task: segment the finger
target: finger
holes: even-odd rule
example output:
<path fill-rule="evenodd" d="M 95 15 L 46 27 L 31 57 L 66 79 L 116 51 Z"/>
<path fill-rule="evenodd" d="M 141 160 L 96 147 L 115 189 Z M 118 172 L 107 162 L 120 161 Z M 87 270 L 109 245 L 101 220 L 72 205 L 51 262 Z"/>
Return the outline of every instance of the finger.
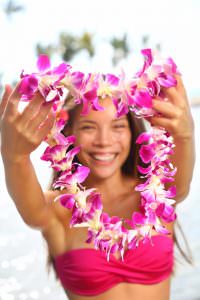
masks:
<path fill-rule="evenodd" d="M 40 93 L 36 93 L 24 110 L 22 113 L 20 118 L 21 122 L 21 123 L 24 128 L 28 126 L 28 123 L 34 119 L 41 107 L 44 102 L 44 98 L 43 97 Z"/>
<path fill-rule="evenodd" d="M 12 91 L 12 87 L 10 85 L 6 84 L 5 86 L 5 90 L 1 101 L 0 104 L 0 117 L 2 116 L 6 108 L 8 101 L 10 94 L 11 96 Z"/>
<path fill-rule="evenodd" d="M 10 95 L 6 108 L 6 113 L 11 114 L 18 114 L 18 105 L 21 98 L 21 94 L 19 92 L 20 81 L 15 87 Z"/>
<path fill-rule="evenodd" d="M 152 105 L 153 109 L 157 112 L 161 114 L 163 116 L 168 118 L 172 118 L 175 117 L 175 110 L 174 106 L 171 102 L 162 100 L 154 99 L 153 98 Z"/>
<path fill-rule="evenodd" d="M 172 124 L 173 122 L 169 119 L 162 117 L 152 117 L 151 120 L 151 125 L 154 126 L 160 127 L 165 129 L 170 132 L 174 131 L 173 130 L 173 124 Z"/>
<path fill-rule="evenodd" d="M 171 102 L 176 106 L 182 109 L 182 108 L 190 106 L 189 105 L 187 97 L 184 97 L 175 87 L 171 87 L 166 89 L 165 88 L 164 93 L 166 97 L 166 101 L 167 100 Z"/>
<path fill-rule="evenodd" d="M 53 105 L 53 103 L 47 103 L 46 105 L 42 105 L 41 104 L 40 109 L 38 113 L 35 117 L 35 118 L 29 121 L 27 125 L 28 128 L 33 131 L 33 132 L 37 130 L 41 124 L 45 121 L 50 112 L 51 109 Z"/>
<path fill-rule="evenodd" d="M 177 90 L 181 93 L 181 95 L 187 98 L 187 94 L 183 81 L 181 76 L 179 75 L 175 75 L 175 77 L 177 81 L 177 87 L 176 85 Z"/>
<path fill-rule="evenodd" d="M 186 104 L 189 106 L 189 101 L 188 99 L 186 90 L 181 76 L 176 74 L 175 77 L 177 81 L 177 85 L 174 87 L 166 88 L 162 88 L 166 97 L 170 98 L 170 100 L 174 102 L 177 105 L 183 106 L 181 105 Z"/>
<path fill-rule="evenodd" d="M 41 127 L 37 130 L 35 135 L 38 140 L 42 141 L 48 134 L 52 128 L 56 120 L 56 118 L 55 114 L 51 111 L 46 119 L 43 123 Z"/>
<path fill-rule="evenodd" d="M 177 104 L 178 102 L 179 104 L 179 94 L 176 88 L 175 87 L 171 87 L 169 88 L 162 88 L 163 91 L 165 96 L 166 96 L 166 98 L 172 102 Z"/>

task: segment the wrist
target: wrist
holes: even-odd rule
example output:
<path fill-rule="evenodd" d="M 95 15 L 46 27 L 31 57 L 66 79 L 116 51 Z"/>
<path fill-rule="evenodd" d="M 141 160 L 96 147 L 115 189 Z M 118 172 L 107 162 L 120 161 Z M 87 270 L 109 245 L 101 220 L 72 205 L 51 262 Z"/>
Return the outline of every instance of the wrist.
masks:
<path fill-rule="evenodd" d="M 186 132 L 184 133 L 179 135 L 175 135 L 173 136 L 174 140 L 174 142 L 189 142 L 193 140 L 194 138 L 194 132 Z"/>
<path fill-rule="evenodd" d="M 26 164 L 30 162 L 30 157 L 29 155 L 27 156 L 14 157 L 14 156 L 11 157 L 7 155 L 2 153 L 2 160 L 4 164 L 5 166 L 5 164 L 8 165 L 15 165 Z"/>

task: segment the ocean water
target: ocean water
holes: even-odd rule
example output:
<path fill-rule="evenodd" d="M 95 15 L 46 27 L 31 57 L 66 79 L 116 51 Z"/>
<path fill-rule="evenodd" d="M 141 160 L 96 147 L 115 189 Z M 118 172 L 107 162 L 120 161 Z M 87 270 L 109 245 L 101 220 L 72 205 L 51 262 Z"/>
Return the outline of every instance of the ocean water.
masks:
<path fill-rule="evenodd" d="M 66 297 L 59 283 L 55 280 L 53 272 L 48 275 L 46 269 L 46 255 L 47 251 L 45 243 L 41 238 L 41 234 L 37 231 L 29 228 L 24 224 L 16 210 L 16 209 L 7 192 L 5 185 L 2 162 L 0 159 L 0 257 L 0 300 L 29 300 L 33 299 L 52 300 L 65 300 Z M 194 266 L 178 265 L 174 276 L 172 280 L 171 296 L 171 300 L 200 300 L 200 203 L 200 122 L 200 107 L 193 107 L 192 112 L 195 122 L 196 148 L 197 158 L 190 192 L 186 200 L 180 204 L 178 208 L 178 217 L 186 236 L 193 254 L 194 260 Z M 44 162 L 40 161 L 39 157 L 42 153 L 44 149 L 44 144 L 33 154 L 32 159 L 36 168 L 41 185 L 45 188 L 50 178 L 50 172 Z"/>

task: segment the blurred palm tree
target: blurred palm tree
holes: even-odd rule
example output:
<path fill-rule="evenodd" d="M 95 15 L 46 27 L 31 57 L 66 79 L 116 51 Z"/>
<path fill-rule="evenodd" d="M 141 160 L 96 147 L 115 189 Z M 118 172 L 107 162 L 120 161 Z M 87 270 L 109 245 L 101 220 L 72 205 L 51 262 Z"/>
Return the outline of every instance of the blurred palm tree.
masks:
<path fill-rule="evenodd" d="M 113 52 L 112 62 L 114 66 L 122 59 L 127 57 L 130 52 L 130 50 L 127 39 L 127 34 L 125 33 L 122 38 L 117 38 L 115 37 L 110 40 L 110 43 L 113 48 Z"/>
<path fill-rule="evenodd" d="M 149 38 L 150 38 L 148 34 L 146 34 L 142 36 L 141 41 L 142 47 L 146 48 L 147 46 L 148 48 Z"/>
<path fill-rule="evenodd" d="M 62 32 L 59 37 L 58 51 L 60 54 L 63 60 L 68 62 L 73 59 L 74 56 L 80 51 L 79 48 L 79 38 L 69 33 Z"/>
<path fill-rule="evenodd" d="M 141 44 L 143 48 L 147 48 L 149 47 L 149 43 L 150 37 L 147 33 L 146 35 L 143 35 L 141 39 Z M 155 49 L 159 52 L 161 52 L 162 48 L 161 47 L 161 43 L 157 42 L 159 43 L 156 43 L 153 49 Z"/>
<path fill-rule="evenodd" d="M 58 45 L 54 45 L 42 46 L 39 42 L 36 46 L 36 51 L 37 55 L 44 53 L 50 56 L 51 56 L 56 53 L 60 55 L 61 56 L 63 60 L 68 62 L 72 60 L 74 57 L 76 55 L 81 51 L 85 50 L 88 54 L 90 58 L 94 56 L 95 54 L 95 49 L 93 43 L 93 35 L 87 32 L 85 32 L 79 37 L 80 36 L 75 36 L 69 33 L 63 32 L 59 35 Z"/>
<path fill-rule="evenodd" d="M 80 37 L 79 42 L 79 46 L 81 51 L 83 49 L 87 50 L 88 53 L 90 57 L 93 57 L 95 53 L 95 49 L 93 43 L 93 35 L 90 33 L 86 32 Z"/>
<path fill-rule="evenodd" d="M 47 54 L 50 58 L 56 51 L 56 50 L 54 46 L 49 44 L 50 45 L 44 46 L 40 43 L 37 43 L 36 46 L 36 54 L 38 55 L 43 54 Z"/>
<path fill-rule="evenodd" d="M 23 6 L 19 4 L 16 3 L 18 2 L 11 0 L 7 1 L 3 6 L 3 10 L 6 16 L 9 18 L 14 14 L 20 12 L 24 10 L 24 6 Z"/>

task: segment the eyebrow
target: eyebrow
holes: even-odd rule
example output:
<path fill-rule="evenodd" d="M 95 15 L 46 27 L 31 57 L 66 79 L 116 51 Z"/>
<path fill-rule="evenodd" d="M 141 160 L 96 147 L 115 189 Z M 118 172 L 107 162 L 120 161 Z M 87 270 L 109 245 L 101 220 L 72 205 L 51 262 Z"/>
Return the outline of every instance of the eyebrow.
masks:
<path fill-rule="evenodd" d="M 96 124 L 96 122 L 95 121 L 89 120 L 85 119 L 87 120 L 82 120 L 78 122 L 79 124 L 87 122 L 88 123 Z M 126 120 L 126 117 L 125 116 L 120 118 L 114 119 L 111 121 L 113 122 Z"/>

